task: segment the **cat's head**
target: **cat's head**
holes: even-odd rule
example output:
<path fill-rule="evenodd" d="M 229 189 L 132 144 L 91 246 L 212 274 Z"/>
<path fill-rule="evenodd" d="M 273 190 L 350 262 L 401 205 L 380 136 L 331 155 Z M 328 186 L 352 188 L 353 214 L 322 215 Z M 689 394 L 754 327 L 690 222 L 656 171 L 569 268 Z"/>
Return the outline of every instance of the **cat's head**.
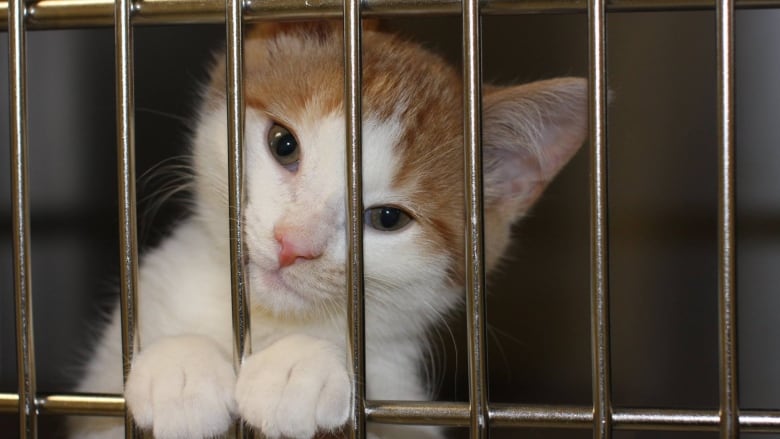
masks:
<path fill-rule="evenodd" d="M 269 25 L 249 33 L 244 48 L 246 127 L 244 146 L 246 179 L 245 232 L 248 253 L 252 306 L 263 312 L 297 318 L 344 316 L 346 243 L 345 232 L 345 146 L 343 54 L 340 24 L 323 23 L 303 25 Z M 459 303 L 464 275 L 464 200 L 462 112 L 462 82 L 457 71 L 421 46 L 369 29 L 363 37 L 363 200 L 365 208 L 364 244 L 367 321 L 390 321 L 394 326 L 415 331 Z M 527 211 L 551 179 L 582 144 L 586 131 L 586 85 L 583 79 L 566 78 L 512 87 L 484 87 L 483 114 L 486 256 L 488 268 L 494 265 L 508 245 L 511 224 Z M 195 139 L 196 201 L 198 214 L 214 225 L 214 233 L 227 244 L 226 127 L 224 61 L 219 61 L 214 69 Z"/>

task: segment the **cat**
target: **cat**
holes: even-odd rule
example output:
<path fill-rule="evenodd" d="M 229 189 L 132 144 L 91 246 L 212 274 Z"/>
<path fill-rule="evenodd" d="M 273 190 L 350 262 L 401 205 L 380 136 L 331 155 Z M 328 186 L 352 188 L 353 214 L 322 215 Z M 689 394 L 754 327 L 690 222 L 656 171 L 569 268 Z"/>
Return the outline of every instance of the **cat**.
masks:
<path fill-rule="evenodd" d="M 139 427 L 152 430 L 157 438 L 201 438 L 224 434 L 238 417 L 269 438 L 336 437 L 348 419 L 351 389 L 346 361 L 345 216 L 345 141 L 342 29 L 338 22 L 261 24 L 246 33 L 244 69 L 246 113 L 245 150 L 245 237 L 250 288 L 252 353 L 236 374 L 231 361 L 232 334 L 228 253 L 225 57 L 218 58 L 206 87 L 193 138 L 194 199 L 191 216 L 176 227 L 166 240 L 143 256 L 140 269 L 138 327 L 142 347 L 134 359 L 124 394 L 128 408 Z M 420 372 L 428 330 L 463 304 L 464 198 L 462 112 L 462 82 L 457 71 L 436 55 L 414 43 L 367 26 L 363 35 L 363 174 L 367 389 L 368 399 L 427 400 L 428 390 Z M 485 86 L 483 104 L 484 207 L 486 267 L 494 267 L 510 241 L 510 226 L 525 214 L 548 183 L 581 146 L 587 131 L 586 82 L 580 78 L 562 78 L 509 87 Z M 87 366 L 80 392 L 122 392 L 119 312 L 115 311 Z M 121 418 L 74 418 L 71 431 L 73 438 L 120 438 L 124 434 Z M 372 438 L 440 439 L 444 433 L 436 427 L 377 425 L 368 426 Z"/>

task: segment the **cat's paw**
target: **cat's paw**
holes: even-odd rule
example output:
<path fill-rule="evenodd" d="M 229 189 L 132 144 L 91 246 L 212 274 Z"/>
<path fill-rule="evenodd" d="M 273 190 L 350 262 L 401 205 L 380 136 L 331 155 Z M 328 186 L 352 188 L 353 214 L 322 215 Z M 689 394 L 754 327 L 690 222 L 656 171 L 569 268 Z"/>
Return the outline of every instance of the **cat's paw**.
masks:
<path fill-rule="evenodd" d="M 310 439 L 319 431 L 332 431 L 344 425 L 348 419 L 351 401 L 351 381 L 346 369 L 345 356 L 335 345 L 323 340 L 303 335 L 293 335 L 284 338 L 246 359 L 240 370 L 236 386 L 236 397 L 239 413 L 247 423 L 260 430 L 269 438 L 285 437 L 299 439 Z"/>
<path fill-rule="evenodd" d="M 226 432 L 230 426 L 235 407 L 234 393 L 235 377 L 233 366 L 216 342 L 206 337 L 193 335 L 164 338 L 142 349 L 135 358 L 125 389 L 126 403 L 135 421 L 141 428 L 152 429 L 156 438 L 162 439 L 211 437 Z"/>

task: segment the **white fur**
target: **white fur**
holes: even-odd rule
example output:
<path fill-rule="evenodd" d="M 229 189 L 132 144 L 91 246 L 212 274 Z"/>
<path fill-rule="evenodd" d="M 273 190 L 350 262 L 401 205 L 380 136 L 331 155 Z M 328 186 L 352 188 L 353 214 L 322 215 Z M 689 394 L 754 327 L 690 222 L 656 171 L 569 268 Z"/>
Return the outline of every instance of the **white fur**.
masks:
<path fill-rule="evenodd" d="M 265 349 L 249 357 L 242 366 L 236 386 L 236 397 L 241 417 L 252 425 L 258 426 L 266 437 L 284 437 L 305 438 L 311 437 L 319 430 L 336 430 L 347 422 L 350 408 L 350 379 L 344 364 L 345 352 L 325 340 L 300 334 L 284 337 Z"/>
<path fill-rule="evenodd" d="M 157 438 L 188 438 L 221 434 L 229 428 L 232 416 L 235 411 L 234 388 L 236 379 L 232 364 L 228 356 L 211 338 L 197 335 L 182 335 L 163 338 L 148 346 L 133 364 L 133 373 L 129 376 L 125 393 L 126 403 L 136 422 L 142 428 L 152 429 Z"/>
<path fill-rule="evenodd" d="M 228 257 L 225 134 L 224 109 L 203 115 L 195 138 L 196 210 L 160 247 L 143 256 L 139 287 L 139 338 L 142 343 L 125 390 L 128 406 L 139 425 L 153 428 L 156 438 L 209 437 L 226 429 L 235 412 L 270 437 L 310 438 L 316 430 L 330 430 L 345 423 L 349 409 L 349 377 L 346 365 L 344 161 L 344 124 L 342 115 L 334 114 L 323 119 L 291 121 L 302 149 L 301 165 L 295 175 L 276 164 L 267 148 L 265 133 L 272 123 L 268 116 L 252 110 L 247 112 L 246 158 L 247 178 L 246 233 L 249 256 L 253 352 L 239 372 L 234 407 L 229 353 L 232 346 Z M 367 298 L 367 392 L 370 399 L 423 399 L 428 396 L 419 374 L 423 329 L 457 303 L 459 296 L 446 285 L 446 256 L 432 254 L 418 243 L 421 231 L 414 224 L 394 234 L 366 229 L 364 249 Z M 400 133 L 399 120 L 382 121 L 368 120 L 364 122 L 364 205 L 404 204 L 404 195 L 392 186 L 398 163 L 391 150 Z M 122 392 L 119 345 L 119 315 L 115 312 L 79 390 L 86 392 Z M 310 240 L 321 240 L 325 249 L 322 257 L 278 270 L 274 227 L 282 222 L 296 228 Z M 385 438 L 400 430 L 408 438 L 439 438 L 438 429 L 383 426 L 379 429 Z M 82 418 L 73 423 L 73 437 L 87 437 L 108 421 Z M 111 429 L 92 437 L 122 437 L 117 418 Z"/>
<path fill-rule="evenodd" d="M 319 430 L 333 430 L 346 421 L 351 402 L 346 353 L 345 125 L 342 113 L 321 115 L 316 96 L 294 114 L 270 115 L 255 109 L 247 109 L 245 141 L 245 236 L 248 259 L 252 352 L 236 375 L 229 360 L 232 346 L 228 236 L 226 117 L 225 106 L 211 102 L 201 115 L 193 141 L 194 211 L 160 246 L 144 255 L 139 278 L 138 338 L 142 346 L 135 357 L 125 391 L 128 408 L 140 425 L 153 430 L 158 439 L 210 437 L 225 431 L 237 415 L 270 438 L 309 439 Z M 434 247 L 420 224 L 414 222 L 395 232 L 381 232 L 366 226 L 364 237 L 366 308 L 366 382 L 368 399 L 419 400 L 429 396 L 419 373 L 427 329 L 459 304 L 461 291 L 450 278 L 451 257 L 447 250 Z M 486 133 L 486 182 L 499 188 L 485 193 L 494 212 L 488 221 L 499 232 L 486 236 L 488 266 L 494 262 L 508 242 L 509 225 L 526 210 L 555 172 L 576 151 L 584 136 L 584 81 L 560 79 L 527 89 L 519 87 L 487 96 L 485 121 L 492 134 Z M 363 122 L 363 197 L 366 208 L 387 205 L 403 206 L 414 214 L 417 207 L 406 190 L 425 192 L 426 188 L 401 188 L 395 182 L 401 162 L 395 145 L 402 139 L 404 121 L 397 115 L 383 120 L 368 115 Z M 115 310 L 87 368 L 80 392 L 123 392 L 119 313 Z M 301 148 L 301 161 L 295 173 L 278 164 L 268 149 L 267 133 L 275 120 L 293 131 Z M 78 418 L 71 424 L 73 438 L 122 438 L 121 419 Z M 442 435 L 436 427 L 379 425 L 369 427 L 373 438 L 436 439 Z M 318 255 L 281 268 L 279 233 Z M 512 180 L 518 164 L 530 163 L 519 182 Z M 395 115 L 404 114 L 405 97 L 395 104 Z M 540 91 L 558 98 L 535 99 Z M 572 115 L 562 118 L 531 117 L 537 115 Z"/>

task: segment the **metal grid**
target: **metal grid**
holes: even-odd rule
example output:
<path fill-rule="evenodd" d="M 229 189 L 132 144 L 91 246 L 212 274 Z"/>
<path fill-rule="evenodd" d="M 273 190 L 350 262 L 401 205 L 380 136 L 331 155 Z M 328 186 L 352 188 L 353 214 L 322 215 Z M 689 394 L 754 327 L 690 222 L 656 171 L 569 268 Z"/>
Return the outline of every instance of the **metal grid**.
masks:
<path fill-rule="evenodd" d="M 242 91 L 242 22 L 254 19 L 344 17 L 346 89 L 349 265 L 348 263 L 350 367 L 355 376 L 351 438 L 365 438 L 365 422 L 408 423 L 469 427 L 473 438 L 487 438 L 489 427 L 535 427 L 591 429 L 595 438 L 609 438 L 614 429 L 697 431 L 719 431 L 722 438 L 737 438 L 741 432 L 780 432 L 780 411 L 739 411 L 737 398 L 735 298 L 733 9 L 780 6 L 779 0 L 589 0 L 560 0 L 517 2 L 465 0 L 363 0 L 325 0 L 314 6 L 295 0 L 248 1 L 230 0 L 116 0 L 43 0 L 26 5 L 20 0 L 0 4 L 9 34 L 9 57 L 14 271 L 18 356 L 18 394 L 0 394 L 0 413 L 18 413 L 21 438 L 36 438 L 37 415 L 66 414 L 125 416 L 128 438 L 136 434 L 120 396 L 70 395 L 40 395 L 36 393 L 31 294 L 25 69 L 25 36 L 26 30 L 115 25 L 117 90 L 117 134 L 120 212 L 122 341 L 126 376 L 132 355 L 141 342 L 134 337 L 138 261 L 135 212 L 132 29 L 135 24 L 213 22 L 227 22 L 228 97 L 230 176 L 230 217 L 241 219 L 243 106 Z M 719 168 L 719 325 L 720 410 L 625 409 L 611 405 L 607 222 L 605 14 L 609 11 L 693 10 L 715 8 L 717 17 Z M 480 18 L 482 14 L 511 14 L 533 12 L 588 12 L 590 64 L 591 252 L 592 406 L 532 406 L 490 403 L 487 397 L 484 294 L 480 144 L 480 103 L 481 99 Z M 365 400 L 363 312 L 360 122 L 360 17 L 431 13 L 454 14 L 463 12 L 464 121 L 467 227 L 467 288 L 470 403 L 436 402 L 371 401 Z M 230 222 L 234 333 L 234 359 L 237 366 L 250 349 L 247 295 L 242 264 L 242 228 L 239 219 Z M 238 423 L 238 436 L 247 434 Z"/>

